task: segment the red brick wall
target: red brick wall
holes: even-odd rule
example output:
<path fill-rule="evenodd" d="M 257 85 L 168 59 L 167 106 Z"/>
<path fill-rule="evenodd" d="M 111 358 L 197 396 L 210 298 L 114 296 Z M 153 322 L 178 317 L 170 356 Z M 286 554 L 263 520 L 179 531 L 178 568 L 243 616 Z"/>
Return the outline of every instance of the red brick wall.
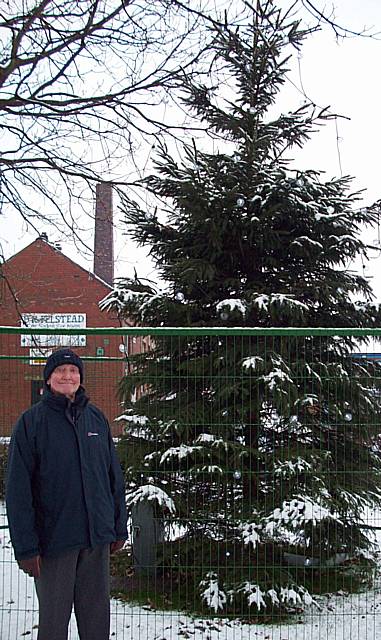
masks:
<path fill-rule="evenodd" d="M 110 287 L 62 254 L 42 239 L 38 239 L 10 259 L 3 265 L 2 270 L 6 280 L 1 280 L 0 299 L 0 324 L 8 326 L 20 326 L 20 315 L 24 313 L 87 313 L 87 327 L 119 327 L 118 318 L 114 315 L 100 311 L 98 302 L 110 292 Z M 117 396 L 117 386 L 124 371 L 124 364 L 119 347 L 122 341 L 121 336 L 87 336 L 86 347 L 72 347 L 81 356 L 96 356 L 98 346 L 104 349 L 104 356 L 120 358 L 120 362 L 85 361 L 85 387 L 92 401 L 104 411 L 112 426 L 113 434 L 117 435 L 121 428 L 118 423 L 113 425 L 113 420 L 122 412 Z M 19 414 L 31 405 L 31 379 L 42 379 L 43 366 L 30 365 L 28 360 L 21 362 L 20 360 L 0 359 L 0 436 L 9 435 Z M 29 348 L 21 346 L 21 335 L 8 335 L 0 334 L 0 355 L 29 355 Z M 136 352 L 141 348 L 140 338 L 133 342 L 129 337 L 129 348 Z"/>

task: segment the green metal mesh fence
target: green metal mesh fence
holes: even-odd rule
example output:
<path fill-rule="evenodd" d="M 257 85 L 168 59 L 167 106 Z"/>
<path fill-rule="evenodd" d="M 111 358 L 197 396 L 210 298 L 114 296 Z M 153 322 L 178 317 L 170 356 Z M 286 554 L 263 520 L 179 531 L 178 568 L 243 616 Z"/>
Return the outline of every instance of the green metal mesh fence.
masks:
<path fill-rule="evenodd" d="M 380 496 L 381 349 L 377 340 L 381 330 L 327 329 L 86 329 L 75 335 L 70 331 L 32 330 L 3 328 L 0 332 L 1 409 L 0 414 L 0 480 L 3 487 L 7 445 L 13 424 L 21 412 L 40 399 L 43 365 L 47 354 L 59 345 L 70 344 L 85 361 L 85 386 L 93 402 L 107 414 L 125 476 L 130 535 L 125 549 L 112 559 L 112 638 L 269 638 L 276 640 L 299 638 L 381 638 L 381 624 L 378 568 L 381 539 Z M 37 637 L 38 615 L 32 580 L 19 572 L 12 554 L 4 507 L 1 503 L 1 573 L 0 638 Z M 73 620 L 69 638 L 78 638 Z"/>

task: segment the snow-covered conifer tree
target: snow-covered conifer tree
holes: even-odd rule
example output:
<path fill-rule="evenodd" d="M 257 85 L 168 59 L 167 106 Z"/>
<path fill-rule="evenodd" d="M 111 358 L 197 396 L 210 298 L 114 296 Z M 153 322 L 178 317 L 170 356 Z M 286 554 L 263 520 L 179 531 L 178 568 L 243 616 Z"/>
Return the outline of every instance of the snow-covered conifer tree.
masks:
<path fill-rule="evenodd" d="M 306 564 L 334 564 L 338 559 L 353 558 L 369 546 L 369 534 L 360 524 L 365 505 L 379 502 L 380 463 L 371 445 L 379 429 L 380 411 L 374 390 L 375 367 L 353 359 L 354 339 L 347 336 L 274 336 L 191 335 L 186 335 L 154 337 L 151 351 L 134 358 L 132 370 L 122 384 L 127 405 L 127 443 L 140 442 L 138 455 L 130 448 L 128 473 L 133 501 L 140 487 L 151 484 L 162 491 L 185 532 L 174 556 L 166 559 L 174 572 L 183 570 L 189 594 L 192 578 L 199 586 L 197 605 L 213 607 L 216 612 L 299 608 L 312 600 L 296 570 L 290 564 L 290 552 L 306 558 Z M 318 169 L 296 170 L 290 159 L 330 113 L 309 104 L 276 116 L 277 98 L 286 76 L 289 55 L 298 50 L 307 34 L 289 14 L 280 12 L 271 0 L 256 3 L 239 27 L 216 26 L 213 63 L 206 86 L 195 85 L 185 76 L 179 80 L 187 108 L 208 128 L 213 138 L 213 152 L 195 141 L 183 145 L 181 160 L 175 159 L 164 146 L 156 162 L 157 173 L 144 181 L 144 187 L 160 199 L 166 218 L 132 200 L 124 200 L 126 221 L 133 239 L 149 249 L 164 284 L 159 288 L 144 280 L 123 280 L 103 304 L 146 326 L 225 327 L 375 327 L 380 320 L 367 279 L 349 269 L 352 259 L 367 252 L 359 234 L 364 224 L 375 224 L 380 207 L 356 208 L 358 195 L 351 193 L 350 178 L 326 179 Z M 136 387 L 145 391 L 128 409 L 128 399 Z"/>

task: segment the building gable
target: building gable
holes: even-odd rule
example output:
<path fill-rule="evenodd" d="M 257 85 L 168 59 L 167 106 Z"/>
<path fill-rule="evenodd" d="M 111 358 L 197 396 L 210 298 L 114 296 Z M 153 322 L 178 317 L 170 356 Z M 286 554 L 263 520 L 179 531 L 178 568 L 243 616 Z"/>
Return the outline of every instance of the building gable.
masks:
<path fill-rule="evenodd" d="M 39 238 L 13 256 L 3 264 L 2 269 L 5 280 L 2 289 L 2 324 L 19 324 L 20 315 L 24 313 L 71 311 L 86 311 L 95 317 L 89 326 L 98 326 L 104 322 L 115 325 L 116 316 L 99 311 L 99 301 L 110 292 L 111 287 L 95 275 L 77 264 L 43 239 Z M 112 317 L 112 323 L 105 320 Z"/>

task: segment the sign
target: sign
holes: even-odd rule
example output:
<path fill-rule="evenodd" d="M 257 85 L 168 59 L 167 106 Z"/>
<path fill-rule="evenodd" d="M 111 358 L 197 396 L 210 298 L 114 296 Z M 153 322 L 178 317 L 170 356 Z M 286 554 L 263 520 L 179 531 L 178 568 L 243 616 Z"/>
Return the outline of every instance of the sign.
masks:
<path fill-rule="evenodd" d="M 35 365 L 44 366 L 46 363 L 47 358 L 52 354 L 52 350 L 50 349 L 45 350 L 37 348 L 30 348 L 29 353 L 30 358 L 29 363 L 31 365 Z"/>
<path fill-rule="evenodd" d="M 45 329 L 80 329 L 86 327 L 86 313 L 26 313 L 21 316 L 21 325 L 30 328 L 36 327 Z M 79 347 L 86 346 L 86 335 L 67 335 L 53 334 L 51 335 L 21 335 L 21 346 L 26 347 L 31 347 L 37 349 L 41 347 L 66 346 L 75 346 Z"/>

